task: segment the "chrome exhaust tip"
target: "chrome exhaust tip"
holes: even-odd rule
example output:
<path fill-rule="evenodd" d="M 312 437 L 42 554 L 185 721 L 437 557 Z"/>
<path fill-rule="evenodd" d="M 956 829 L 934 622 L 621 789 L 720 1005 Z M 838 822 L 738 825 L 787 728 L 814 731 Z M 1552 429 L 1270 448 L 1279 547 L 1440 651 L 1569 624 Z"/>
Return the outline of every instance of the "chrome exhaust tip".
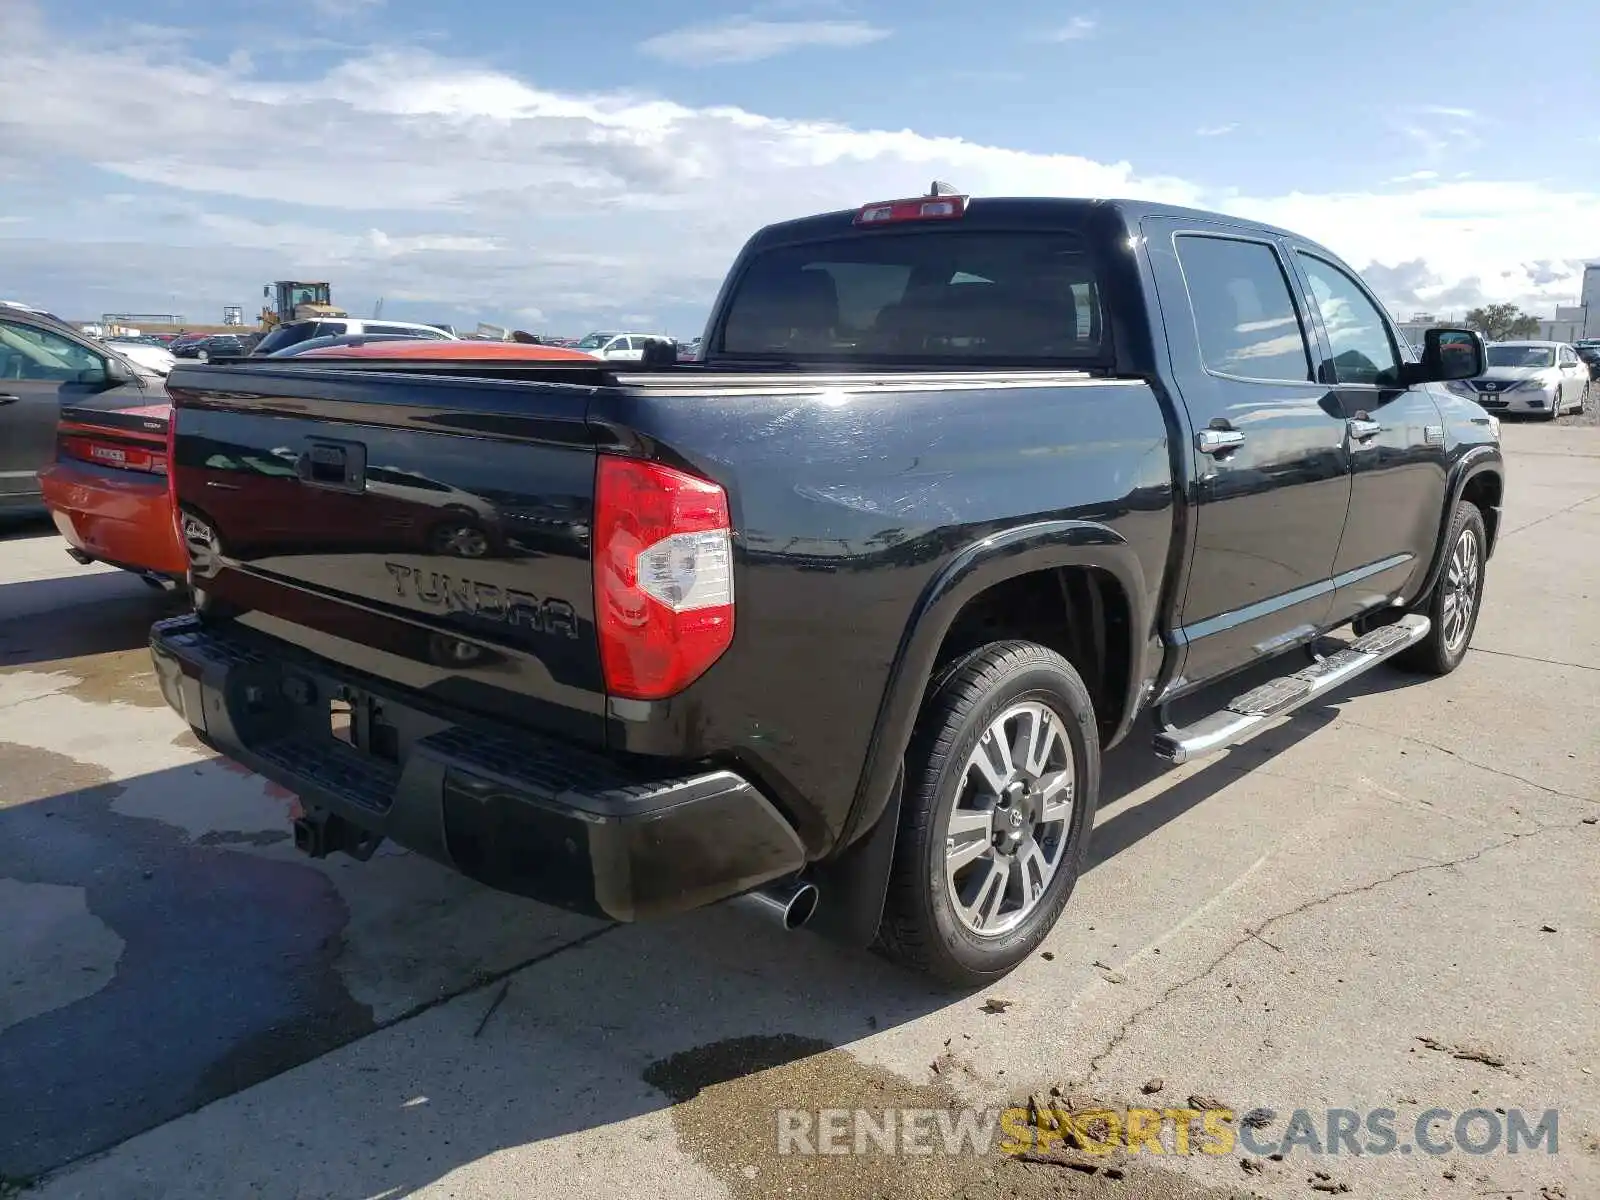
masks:
<path fill-rule="evenodd" d="M 818 889 L 811 883 L 800 881 L 789 881 L 769 884 L 735 898 L 735 903 L 778 923 L 785 930 L 795 930 L 808 922 L 816 910 L 819 897 Z"/>

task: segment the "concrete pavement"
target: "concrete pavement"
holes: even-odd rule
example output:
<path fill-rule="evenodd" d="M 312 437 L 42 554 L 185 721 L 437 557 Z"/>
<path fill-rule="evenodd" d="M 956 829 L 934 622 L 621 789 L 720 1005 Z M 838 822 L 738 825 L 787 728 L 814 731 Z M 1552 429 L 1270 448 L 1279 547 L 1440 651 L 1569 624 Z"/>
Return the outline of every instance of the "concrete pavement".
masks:
<path fill-rule="evenodd" d="M 1600 1195 L 1600 888 L 1600 654 L 1600 429 L 1508 424 L 1509 510 L 1472 656 L 1445 681 L 1382 671 L 1227 756 L 1166 773 L 1136 744 L 1112 755 L 1088 873 L 1043 955 L 985 994 L 951 998 L 878 961 L 718 910 L 648 927 L 610 927 L 483 891 L 407 854 L 312 865 L 286 846 L 287 797 L 209 757 L 160 704 L 139 643 L 163 602 L 135 580 L 75 568 L 44 535 L 0 543 L 0 818 L 0 1147 L 0 1173 L 45 1174 L 41 1197 L 91 1197 L 656 1196 L 1303 1196 L 1444 1197 L 1505 1194 L 1549 1200 Z M 874 1159 L 778 1156 L 775 1109 L 942 1107 L 1050 1094 L 1185 1108 L 1191 1096 L 1276 1113 L 1254 1140 L 1282 1140 L 1293 1111 L 1394 1109 L 1401 1143 L 1424 1109 L 1559 1111 L 1559 1153 L 1403 1154 L 1134 1156 L 1111 1177 L 980 1156 Z"/>

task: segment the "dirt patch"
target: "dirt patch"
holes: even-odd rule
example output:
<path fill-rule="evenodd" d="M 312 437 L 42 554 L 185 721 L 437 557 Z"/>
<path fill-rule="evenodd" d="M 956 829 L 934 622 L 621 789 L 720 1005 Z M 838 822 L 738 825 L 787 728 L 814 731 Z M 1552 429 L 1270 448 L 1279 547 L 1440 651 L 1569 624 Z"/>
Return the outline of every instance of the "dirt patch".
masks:
<path fill-rule="evenodd" d="M 33 802 L 58 800 L 70 804 L 72 793 L 109 783 L 112 773 L 100 766 L 81 763 L 65 755 L 0 740 L 0 809 Z M 53 815 L 52 803 L 43 805 L 45 817 Z"/>
<path fill-rule="evenodd" d="M 1430 1036 L 1419 1036 L 1415 1039 L 1429 1050 L 1448 1054 L 1453 1058 L 1463 1061 L 1479 1063 L 1497 1069 L 1508 1069 L 1505 1057 L 1499 1053 L 1482 1046 L 1467 1044 L 1458 1045 L 1444 1042 Z"/>
<path fill-rule="evenodd" d="M 78 676 L 79 682 L 66 690 L 66 694 L 88 702 L 116 703 L 159 708 L 166 704 L 158 685 L 149 651 L 142 647 L 136 650 L 119 651 L 63 660 L 51 668 Z"/>
<path fill-rule="evenodd" d="M 945 1153 L 946 1129 L 957 1129 L 961 1102 L 945 1083 L 914 1084 L 880 1068 L 863 1065 L 847 1052 L 813 1039 L 783 1035 L 732 1039 L 688 1050 L 650 1066 L 643 1078 L 674 1101 L 672 1116 L 681 1147 L 724 1183 L 735 1200 L 822 1198 L 826 1200 L 1042 1200 L 1047 1197 L 1080 1197 L 1091 1200 L 1248 1200 L 1254 1193 L 1204 1187 L 1176 1174 L 1127 1157 L 1089 1157 L 1064 1151 L 1040 1155 L 1008 1155 L 999 1150 L 1005 1135 L 998 1125 L 988 1148 L 974 1152 L 970 1137 L 957 1153 Z M 890 1153 L 868 1139 L 865 1153 L 854 1153 L 858 1141 L 852 1119 L 840 1141 L 853 1152 L 841 1154 L 805 1153 L 824 1144 L 817 1139 L 779 1138 L 783 1122 L 793 1134 L 809 1115 L 836 1110 L 863 1110 L 879 1129 L 904 1121 L 906 1112 L 925 1111 L 931 1153 Z"/>

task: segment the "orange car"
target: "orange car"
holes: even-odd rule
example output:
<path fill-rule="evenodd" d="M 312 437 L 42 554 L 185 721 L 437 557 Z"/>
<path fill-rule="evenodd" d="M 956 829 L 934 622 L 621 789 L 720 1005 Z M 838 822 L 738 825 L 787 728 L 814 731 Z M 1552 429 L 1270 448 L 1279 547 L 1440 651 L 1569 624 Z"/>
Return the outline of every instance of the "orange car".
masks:
<path fill-rule="evenodd" d="M 110 396 L 62 406 L 57 433 L 57 459 L 39 472 L 44 498 L 58 529 L 70 544 L 69 553 L 80 562 L 100 561 L 136 573 L 154 586 L 165 588 L 186 580 L 188 558 L 178 536 L 167 480 L 169 405 L 118 406 Z M 293 358 L 507 361 L 598 361 L 585 353 L 544 345 L 464 341 L 384 341 L 309 350 Z"/>
<path fill-rule="evenodd" d="M 187 559 L 178 538 L 168 492 L 167 457 L 168 405 L 143 403 L 120 408 L 108 397 L 84 399 L 61 407 L 57 433 L 57 458 L 39 472 L 43 497 L 57 527 L 70 545 L 69 553 L 80 562 L 101 561 L 136 573 L 154 586 L 166 588 L 186 577 Z"/>

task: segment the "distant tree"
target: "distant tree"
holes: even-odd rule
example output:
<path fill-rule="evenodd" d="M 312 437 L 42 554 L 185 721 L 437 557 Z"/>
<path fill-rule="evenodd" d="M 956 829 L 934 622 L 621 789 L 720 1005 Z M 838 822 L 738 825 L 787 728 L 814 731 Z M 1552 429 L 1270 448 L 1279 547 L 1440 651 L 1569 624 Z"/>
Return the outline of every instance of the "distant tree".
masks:
<path fill-rule="evenodd" d="M 1539 332 L 1539 322 L 1537 317 L 1523 312 L 1513 303 L 1489 304 L 1472 310 L 1466 315 L 1466 324 L 1484 335 L 1485 339 L 1492 342 L 1535 337 Z"/>

